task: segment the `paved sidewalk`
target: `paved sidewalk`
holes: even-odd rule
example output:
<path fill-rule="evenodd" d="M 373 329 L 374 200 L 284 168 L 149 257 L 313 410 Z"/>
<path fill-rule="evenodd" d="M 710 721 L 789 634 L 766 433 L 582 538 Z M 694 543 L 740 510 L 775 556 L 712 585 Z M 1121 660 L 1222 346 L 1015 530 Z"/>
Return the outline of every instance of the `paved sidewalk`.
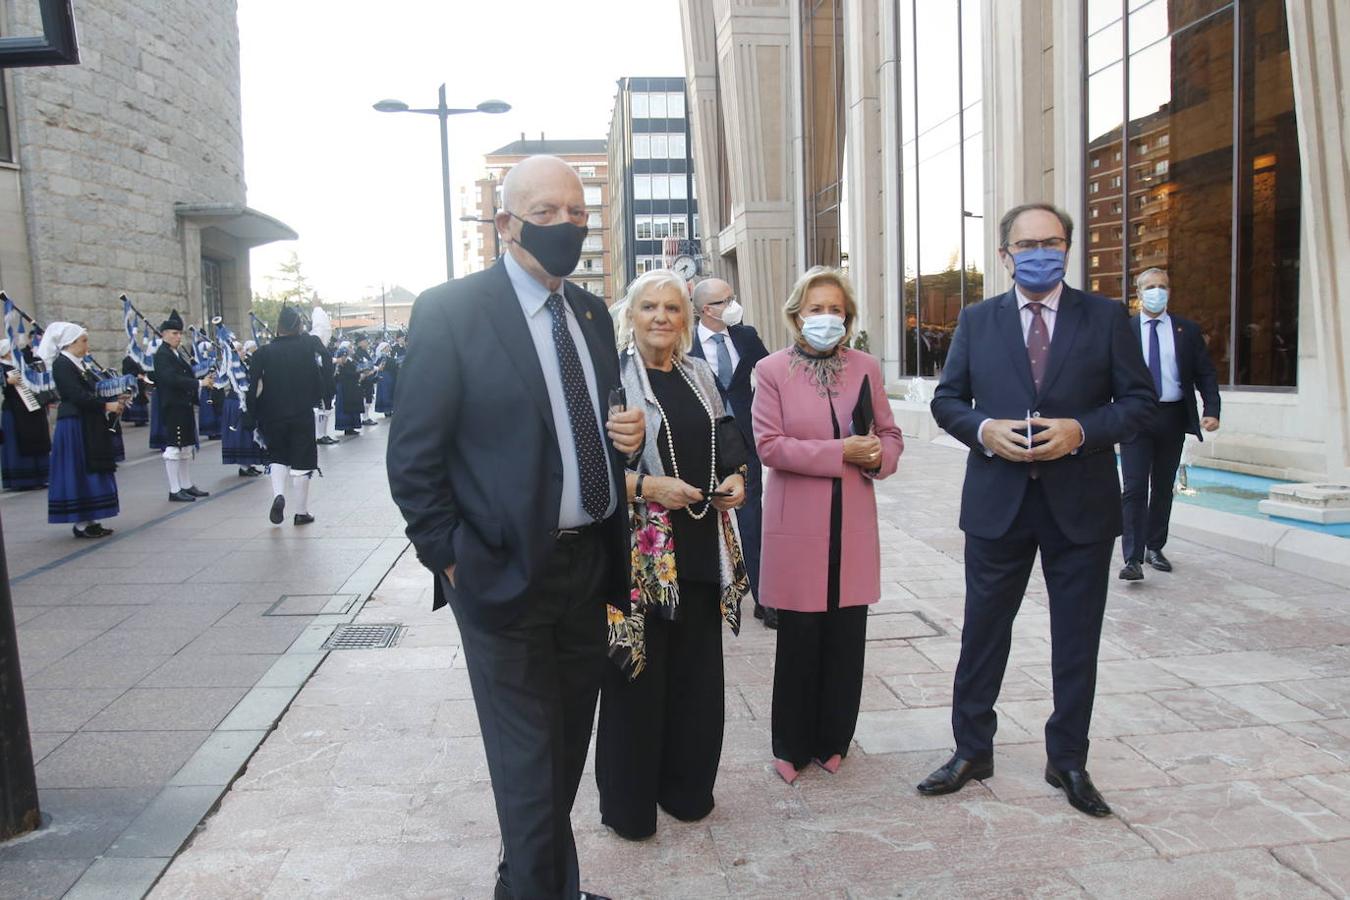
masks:
<path fill-rule="evenodd" d="M 961 536 L 954 526 L 964 455 L 949 448 L 914 442 L 903 457 L 900 474 L 881 487 L 885 597 L 870 619 L 867 673 L 856 746 L 837 776 L 813 768 L 789 788 L 770 770 L 769 727 L 774 635 L 750 620 L 740 638 L 726 637 L 727 721 L 716 809 L 704 822 L 683 825 L 663 815 L 655 839 L 630 845 L 599 825 L 594 777 L 587 771 L 574 814 L 585 888 L 615 897 L 1177 897 L 1323 897 L 1350 893 L 1350 592 L 1183 542 L 1168 546 L 1178 571 L 1131 585 L 1112 580 L 1090 769 L 1118 816 L 1096 821 L 1074 811 L 1042 779 L 1041 728 L 1049 710 L 1049 643 L 1043 581 L 1035 579 L 1024 604 L 1002 700 L 996 776 L 950 797 L 924 799 L 912 789 L 950 750 L 949 705 L 962 602 Z M 330 653 L 213 815 L 159 883 L 153 897 L 489 897 L 498 849 L 496 825 L 481 745 L 453 619 L 429 610 L 429 580 L 407 553 L 361 612 L 359 620 L 406 625 L 397 647 Z"/>
<path fill-rule="evenodd" d="M 42 808 L 47 827 L 0 845 L 0 895 L 6 898 L 105 897 L 138 897 L 146 890 L 220 795 L 323 656 L 319 648 L 336 617 L 314 617 L 344 592 L 353 606 L 377 584 L 406 545 L 383 471 L 384 432 L 382 427 L 320 453 L 325 477 L 313 480 L 311 527 L 273 526 L 265 519 L 271 496 L 267 478 L 239 478 L 236 466 L 221 466 L 219 441 L 207 442 L 193 468 L 197 483 L 213 495 L 193 504 L 169 504 L 164 469 L 157 453 L 147 450 L 147 428 L 126 429 L 129 460 L 117 473 L 123 514 L 107 523 L 117 533 L 98 542 L 74 540 L 69 527 L 46 524 L 46 491 L 4 495 L 0 501 Z"/>

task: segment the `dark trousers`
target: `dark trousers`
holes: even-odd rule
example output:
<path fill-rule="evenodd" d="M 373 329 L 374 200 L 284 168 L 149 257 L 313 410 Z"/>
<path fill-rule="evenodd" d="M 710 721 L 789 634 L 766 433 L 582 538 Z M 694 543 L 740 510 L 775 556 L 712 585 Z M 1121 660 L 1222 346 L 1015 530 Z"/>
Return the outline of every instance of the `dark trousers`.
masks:
<path fill-rule="evenodd" d="M 1146 550 L 1159 551 L 1166 544 L 1174 493 L 1173 487 L 1181 458 L 1188 424 L 1184 402 L 1160 404 L 1159 413 L 1150 429 L 1121 444 L 1121 462 L 1124 486 L 1122 497 L 1124 528 L 1122 536 L 1122 550 L 1125 561 L 1142 561 Z"/>
<path fill-rule="evenodd" d="M 762 495 L 762 466 L 757 458 L 752 458 L 747 465 L 745 504 L 736 511 L 737 522 L 740 532 L 743 555 L 753 597 L 757 606 L 759 605 L 759 575 L 761 548 Z"/>
<path fill-rule="evenodd" d="M 801 769 L 813 759 L 826 760 L 836 754 L 846 756 L 855 730 L 860 703 L 864 668 L 867 606 L 836 607 L 823 612 L 808 613 L 779 610 L 771 718 L 773 755 Z"/>
<path fill-rule="evenodd" d="M 994 710 L 1010 650 L 1014 618 L 1020 606 L 1038 549 L 1048 589 L 1051 627 L 1054 710 L 1044 729 L 1049 761 L 1059 769 L 1083 769 L 1088 754 L 1088 734 L 1095 692 L 1098 651 L 1114 540 L 1072 544 L 1056 524 L 1039 481 L 1030 480 L 1020 509 L 1007 534 L 995 540 L 965 535 L 966 599 L 960 656 L 954 681 L 953 728 L 958 756 L 981 761 L 992 757 L 997 718 Z"/>
<path fill-rule="evenodd" d="M 486 752 L 503 845 L 496 896 L 500 898 L 576 898 L 579 893 L 578 861 L 569 816 L 584 768 L 607 643 L 606 612 L 600 593 L 606 553 L 602 538 L 593 528 L 576 537 L 560 539 L 541 578 L 532 589 L 527 613 L 506 627 L 489 629 L 479 626 L 453 603 Z"/>
<path fill-rule="evenodd" d="M 658 806 L 680 821 L 699 821 L 714 809 L 713 791 L 720 759 L 724 724 L 724 677 L 721 636 L 722 628 L 718 587 L 714 584 L 680 581 L 679 621 L 649 618 L 645 622 L 646 667 L 632 682 L 612 663 L 604 667 L 596 748 L 596 772 L 602 822 L 628 838 L 643 838 L 656 833 Z"/>

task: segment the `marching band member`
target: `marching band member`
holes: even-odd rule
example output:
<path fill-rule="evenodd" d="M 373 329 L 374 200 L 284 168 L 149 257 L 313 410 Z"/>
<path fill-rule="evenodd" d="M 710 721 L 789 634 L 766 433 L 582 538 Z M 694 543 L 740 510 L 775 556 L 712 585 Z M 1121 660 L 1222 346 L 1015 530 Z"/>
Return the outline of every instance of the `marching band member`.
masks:
<path fill-rule="evenodd" d="M 279 526 L 284 520 L 289 482 L 294 525 L 305 525 L 315 521 L 307 506 L 310 480 L 318 466 L 317 449 L 313 427 L 313 410 L 321 399 L 323 380 L 320 361 L 316 361 L 314 343 L 301 329 L 300 314 L 288 305 L 279 314 L 276 338 L 253 354 L 249 369 L 249 386 L 245 427 L 256 424 L 263 437 L 274 497 L 269 512 L 269 521 Z"/>
<path fill-rule="evenodd" d="M 148 382 L 145 371 L 129 354 L 123 360 L 121 370 L 123 375 L 133 375 L 137 377 L 138 389 L 128 404 L 122 418 L 123 422 L 136 426 L 147 426 L 150 420 Z"/>
<path fill-rule="evenodd" d="M 199 426 L 199 436 L 208 440 L 221 439 L 223 432 L 223 412 L 224 392 L 223 388 L 212 385 L 203 384 L 200 389 L 198 418 Z M 205 360 L 211 357 L 213 348 L 210 342 L 203 340 L 196 345 L 197 359 Z"/>
<path fill-rule="evenodd" d="M 363 335 L 357 341 L 355 350 L 353 354 L 359 374 L 359 382 L 362 398 L 361 425 L 366 426 L 374 426 L 378 424 L 374 419 L 374 409 L 376 382 L 376 374 L 369 348 L 369 338 Z"/>
<path fill-rule="evenodd" d="M 162 342 L 155 352 L 154 363 L 157 405 L 162 423 L 164 443 L 163 456 L 169 483 L 169 501 L 174 502 L 194 502 L 197 498 L 209 496 L 209 492 L 197 489 L 189 468 L 198 447 L 196 418 L 192 407 L 199 403 L 202 384 L 195 375 L 192 366 L 177 352 L 183 338 L 183 321 L 175 309 L 160 327 Z"/>
<path fill-rule="evenodd" d="M 398 362 L 393 352 L 393 347 L 388 341 L 384 341 L 377 347 L 376 356 L 381 361 L 379 365 L 380 373 L 378 377 L 376 389 L 375 412 L 384 414 L 386 418 L 392 416 L 395 406 L 395 391 L 398 368 Z"/>
<path fill-rule="evenodd" d="M 3 383 L 3 423 L 0 433 L 4 436 L 1 448 L 3 489 L 20 491 L 46 487 L 48 483 L 51 443 L 45 405 L 30 411 L 16 388 L 23 380 L 9 339 L 0 339 L 0 379 Z"/>
<path fill-rule="evenodd" d="M 72 524 L 75 538 L 97 538 L 111 535 L 113 531 L 101 525 L 99 520 L 114 517 L 120 512 L 115 474 L 116 464 L 107 415 L 119 413 L 125 408 L 122 400 L 104 401 L 95 390 L 96 378 L 83 361 L 88 349 L 88 335 L 83 327 L 69 322 L 53 322 L 46 331 L 37 353 L 52 373 L 57 391 L 61 398 L 52 445 L 48 521 L 53 524 Z"/>
<path fill-rule="evenodd" d="M 351 436 L 358 435 L 362 426 L 363 397 L 360 377 L 356 361 L 353 357 L 350 342 L 342 341 L 335 357 L 336 365 L 336 400 L 335 405 L 336 427 L 342 430 L 343 434 Z"/>
<path fill-rule="evenodd" d="M 256 466 L 265 464 L 265 454 L 254 438 L 253 429 L 243 427 L 244 414 L 241 400 L 232 383 L 227 381 L 223 388 L 223 397 L 221 421 L 221 447 L 223 464 L 237 466 L 239 477 L 258 477 L 264 472 Z M 250 345 L 256 349 L 256 342 L 249 341 L 236 348 L 242 362 L 247 366 L 251 351 Z"/>

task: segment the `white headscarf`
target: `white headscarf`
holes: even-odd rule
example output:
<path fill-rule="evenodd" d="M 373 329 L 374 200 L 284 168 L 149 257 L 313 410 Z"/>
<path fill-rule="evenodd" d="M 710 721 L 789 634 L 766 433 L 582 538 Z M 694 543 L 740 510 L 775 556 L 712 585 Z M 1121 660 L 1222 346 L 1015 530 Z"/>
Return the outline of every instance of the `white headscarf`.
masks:
<path fill-rule="evenodd" d="M 242 346 L 242 351 L 246 354 L 251 353 L 257 349 L 257 342 L 251 339 L 245 341 Z"/>
<path fill-rule="evenodd" d="M 389 342 L 385 341 L 377 345 L 376 354 L 378 356 L 383 356 L 388 352 L 391 346 Z"/>
<path fill-rule="evenodd" d="M 344 340 L 339 343 L 338 349 L 343 350 L 350 350 L 352 347 L 352 343 L 348 340 Z"/>
<path fill-rule="evenodd" d="M 0 338 L 0 360 L 11 364 L 15 363 L 12 355 L 13 351 L 12 342 L 7 338 Z"/>
<path fill-rule="evenodd" d="M 38 356 L 42 359 L 49 369 L 60 352 L 87 333 L 85 328 L 74 323 L 62 321 L 57 321 L 49 324 L 43 335 L 42 340 L 37 350 Z"/>

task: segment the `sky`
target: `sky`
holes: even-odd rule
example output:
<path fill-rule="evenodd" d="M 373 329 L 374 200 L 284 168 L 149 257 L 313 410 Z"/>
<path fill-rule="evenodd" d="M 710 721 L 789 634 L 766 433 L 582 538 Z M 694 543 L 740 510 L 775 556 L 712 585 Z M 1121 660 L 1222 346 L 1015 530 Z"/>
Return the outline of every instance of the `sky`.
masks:
<path fill-rule="evenodd" d="M 439 127 L 435 116 L 379 113 L 371 105 L 382 98 L 400 99 L 415 107 L 435 107 L 439 84 L 445 83 L 450 107 L 472 107 L 487 99 L 502 99 L 514 107 L 504 115 L 471 114 L 449 118 L 452 186 L 458 215 L 459 190 L 483 174 L 482 155 L 521 137 L 607 138 L 617 79 L 628 76 L 680 76 L 685 71 L 677 0 L 383 0 L 375 5 L 346 0 L 238 0 L 247 205 L 291 225 L 301 238 L 254 249 L 251 262 L 254 290 L 266 292 L 279 264 L 296 252 L 305 274 L 326 302 L 347 302 L 377 293 L 381 285 L 398 284 L 416 292 L 445 280 Z"/>

